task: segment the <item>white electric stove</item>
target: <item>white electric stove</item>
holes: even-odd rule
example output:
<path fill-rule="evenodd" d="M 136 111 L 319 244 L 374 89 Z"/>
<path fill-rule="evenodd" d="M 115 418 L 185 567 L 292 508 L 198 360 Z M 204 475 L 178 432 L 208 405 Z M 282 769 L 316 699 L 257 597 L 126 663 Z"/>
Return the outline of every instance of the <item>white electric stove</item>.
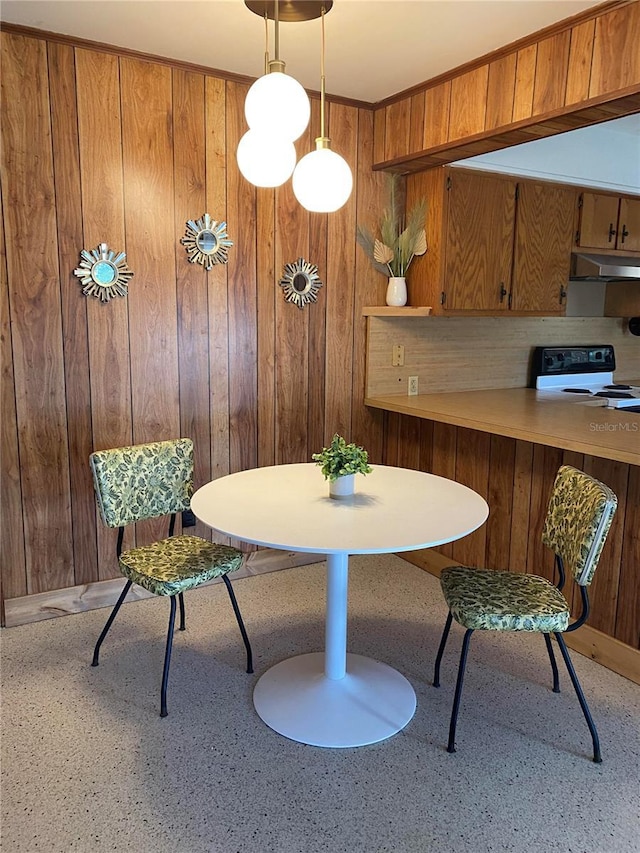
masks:
<path fill-rule="evenodd" d="M 614 382 L 615 358 L 614 348 L 610 345 L 593 346 L 539 347 L 534 350 L 532 374 L 532 385 L 544 396 L 564 395 L 570 401 L 613 408 L 627 408 L 636 407 L 640 412 L 640 386 L 636 386 Z"/>

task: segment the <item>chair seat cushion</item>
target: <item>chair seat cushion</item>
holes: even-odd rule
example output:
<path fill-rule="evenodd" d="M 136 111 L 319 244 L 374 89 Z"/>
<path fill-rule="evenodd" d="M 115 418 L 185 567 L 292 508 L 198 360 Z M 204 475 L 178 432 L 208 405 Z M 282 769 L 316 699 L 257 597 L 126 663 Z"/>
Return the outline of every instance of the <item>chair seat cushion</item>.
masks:
<path fill-rule="evenodd" d="M 466 628 L 502 631 L 563 632 L 568 627 L 570 615 L 568 604 L 561 592 L 546 579 L 538 576 L 510 572 L 476 569 L 460 566 L 445 568 L 441 575 L 441 587 L 448 606 L 454 618 Z"/>
<path fill-rule="evenodd" d="M 242 563 L 243 557 L 242 552 L 234 548 L 209 542 L 199 537 L 183 535 L 165 539 L 146 546 L 131 549 L 121 554 L 119 561 L 120 569 L 125 576 L 154 594 L 171 596 L 197 586 L 207 581 L 238 569 Z"/>

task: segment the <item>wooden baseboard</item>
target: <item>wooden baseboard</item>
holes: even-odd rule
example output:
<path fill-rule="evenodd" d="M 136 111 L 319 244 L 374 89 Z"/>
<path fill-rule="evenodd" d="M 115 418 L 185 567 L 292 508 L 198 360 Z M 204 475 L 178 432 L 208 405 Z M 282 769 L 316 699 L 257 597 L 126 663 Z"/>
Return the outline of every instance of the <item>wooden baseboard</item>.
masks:
<path fill-rule="evenodd" d="M 123 588 L 123 577 L 97 582 L 5 600 L 5 624 L 7 628 L 114 605 Z M 273 549 L 263 549 L 248 554 L 242 567 L 231 575 L 232 580 L 260 574 L 322 561 L 326 559 L 326 555 L 284 551 Z M 127 597 L 126 602 L 152 597 L 153 594 L 134 584 Z M 202 585 L 221 582 L 219 578 Z"/>
<path fill-rule="evenodd" d="M 577 632 L 563 635 L 567 646 L 640 685 L 640 651 L 587 625 L 583 625 Z M 458 563 L 430 549 L 397 554 L 402 558 L 437 577 L 445 567 Z"/>

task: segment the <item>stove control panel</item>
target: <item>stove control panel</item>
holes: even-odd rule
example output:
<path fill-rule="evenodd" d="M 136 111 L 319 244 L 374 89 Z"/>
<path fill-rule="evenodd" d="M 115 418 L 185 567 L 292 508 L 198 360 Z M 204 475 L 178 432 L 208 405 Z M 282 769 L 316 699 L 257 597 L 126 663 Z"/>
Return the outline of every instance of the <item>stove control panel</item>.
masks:
<path fill-rule="evenodd" d="M 569 374 L 590 373 L 612 373 L 615 369 L 615 355 L 613 345 L 598 345 L 596 346 L 540 347 L 534 348 L 532 370 L 532 384 L 534 388 L 537 377 Z"/>

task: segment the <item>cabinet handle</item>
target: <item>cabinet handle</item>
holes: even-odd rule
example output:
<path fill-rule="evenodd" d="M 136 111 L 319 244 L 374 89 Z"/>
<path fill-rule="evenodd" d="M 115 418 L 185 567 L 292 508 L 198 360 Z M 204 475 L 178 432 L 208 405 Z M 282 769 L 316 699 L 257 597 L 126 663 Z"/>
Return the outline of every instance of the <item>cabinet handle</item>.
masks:
<path fill-rule="evenodd" d="M 613 238 L 616 234 L 616 230 L 614 228 L 613 223 L 610 223 L 609 229 L 608 240 L 611 243 Z"/>
<path fill-rule="evenodd" d="M 504 300 L 504 298 L 507 294 L 507 291 L 504 285 L 504 282 L 500 282 L 499 300 L 501 304 Z"/>
<path fill-rule="evenodd" d="M 559 303 L 562 304 L 567 295 L 567 291 L 565 290 L 564 286 L 560 285 L 559 296 Z"/>
<path fill-rule="evenodd" d="M 629 231 L 626 229 L 626 225 L 624 224 L 623 223 L 622 228 L 621 242 L 623 245 L 625 241 L 625 237 L 629 235 Z"/>

